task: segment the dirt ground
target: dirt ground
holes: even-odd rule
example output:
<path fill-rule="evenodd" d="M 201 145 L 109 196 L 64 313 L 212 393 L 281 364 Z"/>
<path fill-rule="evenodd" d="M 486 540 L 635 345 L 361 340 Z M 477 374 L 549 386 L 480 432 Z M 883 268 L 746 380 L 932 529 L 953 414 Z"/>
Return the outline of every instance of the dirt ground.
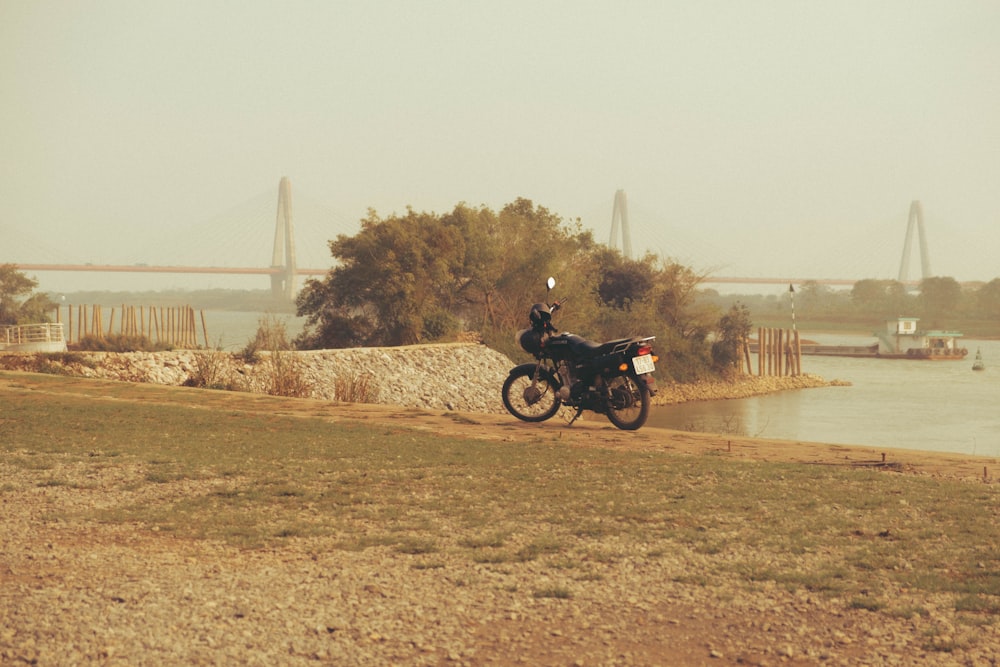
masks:
<path fill-rule="evenodd" d="M 971 654 L 920 651 L 920 628 L 907 619 L 883 618 L 873 627 L 869 611 L 835 608 L 818 599 L 775 589 L 736 600 L 712 591 L 674 584 L 661 572 L 609 574 L 608 587 L 620 583 L 620 596 L 575 600 L 573 607 L 543 600 L 516 613 L 497 613 L 484 596 L 502 596 L 503 588 L 443 587 L 435 571 L 419 572 L 383 556 L 325 551 L 314 544 L 277 552 L 251 552 L 124 533 L 118 527 L 45 524 L 39 506 L 23 507 L 4 498 L 1 527 L 8 538 L 1 549 L 0 579 L 18 588 L 1 597 L 0 661 L 15 664 L 525 664 L 548 665 L 853 664 L 898 665 L 945 664 L 998 665 L 996 624 L 982 629 L 991 633 Z M 999 459 L 913 451 L 680 432 L 653 428 L 624 433 L 594 414 L 568 427 L 558 416 L 545 424 L 525 424 L 505 415 L 436 412 L 380 405 L 349 404 L 99 381 L 55 380 L 30 374 L 0 373 L 0 392 L 26 391 L 84 395 L 125 402 L 178 402 L 212 410 L 246 410 L 340 421 L 380 422 L 466 438 L 534 443 L 542 435 L 563 446 L 666 451 L 684 455 L 714 454 L 735 459 L 886 468 L 904 474 L 993 481 L 1000 470 Z M 373 625 L 346 625 L 315 614 L 333 596 Z M 261 638 L 287 633 L 293 615 L 310 632 L 274 654 Z M 409 589 L 441 603 L 427 608 L 393 607 Z M 119 623 L 133 635 L 102 634 L 95 626 Z M 73 635 L 72 609 L 85 609 L 74 624 L 88 629 L 89 637 Z M 86 583 L 73 573 L 83 564 L 106 563 L 88 572 Z M 249 618 L 258 623 L 233 644 L 233 634 Z M 400 643 L 394 650 L 385 630 L 359 629 L 394 627 Z M 425 634 L 423 639 L 405 639 L 418 628 Z M 63 489 L 43 489 L 46 494 L 69 493 Z M 623 561 L 623 566 L 637 569 L 645 565 Z M 248 590 L 261 599 L 249 603 Z M 169 632 L 179 633 L 162 645 Z"/>

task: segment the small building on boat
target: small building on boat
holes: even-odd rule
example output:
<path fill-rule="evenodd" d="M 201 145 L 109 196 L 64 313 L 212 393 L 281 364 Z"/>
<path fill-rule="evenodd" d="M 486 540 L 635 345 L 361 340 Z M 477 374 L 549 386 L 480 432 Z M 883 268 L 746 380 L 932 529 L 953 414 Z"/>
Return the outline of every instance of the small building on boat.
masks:
<path fill-rule="evenodd" d="M 885 358 L 907 358 L 937 360 L 957 360 L 967 356 L 968 350 L 959 346 L 958 341 L 963 336 L 960 332 L 933 330 L 921 331 L 918 326 L 919 318 L 901 317 L 886 321 L 886 331 L 874 333 L 878 338 L 877 356 Z"/>

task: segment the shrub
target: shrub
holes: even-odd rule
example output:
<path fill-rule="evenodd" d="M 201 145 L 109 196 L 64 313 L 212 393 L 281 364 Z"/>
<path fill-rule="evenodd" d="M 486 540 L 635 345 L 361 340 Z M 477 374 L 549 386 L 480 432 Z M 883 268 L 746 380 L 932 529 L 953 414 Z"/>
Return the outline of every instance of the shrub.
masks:
<path fill-rule="evenodd" d="M 173 349 L 170 345 L 163 343 L 155 343 L 146 336 L 133 336 L 121 334 L 113 334 L 101 337 L 90 335 L 84 336 L 78 343 L 74 344 L 73 349 L 81 351 L 119 352 L 148 352 L 165 351 Z"/>
<path fill-rule="evenodd" d="M 356 403 L 377 403 L 378 393 L 377 387 L 373 380 L 373 376 L 369 374 L 361 374 L 352 376 L 337 375 L 334 380 L 334 388 L 335 396 L 338 401 Z"/>
<path fill-rule="evenodd" d="M 311 384 L 306 380 L 302 363 L 294 354 L 288 338 L 285 324 L 273 316 L 269 315 L 261 318 L 255 335 L 238 356 L 247 363 L 259 367 L 261 371 L 262 391 L 271 395 L 293 397 L 308 397 L 312 392 Z M 260 351 L 268 351 L 267 356 L 262 355 Z"/>

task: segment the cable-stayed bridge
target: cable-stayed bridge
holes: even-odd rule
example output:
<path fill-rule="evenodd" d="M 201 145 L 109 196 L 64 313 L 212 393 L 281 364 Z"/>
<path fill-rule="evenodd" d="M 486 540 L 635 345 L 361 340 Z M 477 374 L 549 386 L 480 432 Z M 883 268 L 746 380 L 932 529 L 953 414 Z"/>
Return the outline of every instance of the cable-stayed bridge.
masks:
<path fill-rule="evenodd" d="M 138 259 L 128 262 L 87 262 L 83 261 L 13 262 L 21 271 L 175 274 L 257 275 L 268 276 L 273 295 L 293 300 L 297 283 L 304 276 L 324 275 L 332 265 L 327 242 L 340 234 L 355 234 L 359 224 L 298 193 L 293 203 L 291 183 L 288 178 L 280 179 L 276 206 L 272 189 L 190 228 L 173 230 L 168 236 L 130 247 L 130 257 Z M 588 220 L 611 220 L 610 244 L 631 258 L 635 244 L 691 267 L 706 266 L 706 258 L 718 257 L 718 247 L 677 226 L 669 230 L 662 222 L 663 217 L 628 202 L 624 189 L 616 191 L 611 209 L 588 214 Z M 724 267 L 709 271 L 698 269 L 707 284 L 783 285 L 810 282 L 832 286 L 851 286 L 859 279 L 875 277 L 854 252 L 842 253 L 843 257 L 860 263 L 837 271 L 857 278 L 817 277 L 807 269 L 785 269 L 787 273 L 776 275 L 753 275 L 730 266 L 727 275 L 721 275 Z M 930 271 L 922 208 L 917 200 L 911 204 L 898 280 L 915 285 L 908 273 L 913 236 L 919 241 L 921 277 L 929 277 Z M 867 243 L 866 251 L 884 258 L 898 241 L 885 240 L 882 245 Z M 266 259 L 264 248 L 270 248 L 270 264 Z M 170 262 L 170 257 L 185 257 L 181 262 Z M 829 247 L 820 247 L 816 252 L 830 252 Z M 599 229 L 607 222 L 592 225 Z"/>

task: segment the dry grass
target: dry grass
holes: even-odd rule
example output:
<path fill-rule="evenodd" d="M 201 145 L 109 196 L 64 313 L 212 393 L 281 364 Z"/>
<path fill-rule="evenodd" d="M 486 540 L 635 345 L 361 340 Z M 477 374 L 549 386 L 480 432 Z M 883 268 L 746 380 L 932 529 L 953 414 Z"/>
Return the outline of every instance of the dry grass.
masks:
<path fill-rule="evenodd" d="M 969 622 L 995 622 L 1000 615 L 1000 547 L 996 540 L 1000 499 L 997 486 L 836 467 L 729 461 L 713 455 L 689 456 L 553 446 L 551 442 L 521 443 L 458 439 L 386 425 L 337 425 L 320 418 L 297 418 L 233 409 L 212 411 L 175 404 L 149 406 L 35 392 L 7 392 L 0 434 L 5 477 L 0 496 L 7 503 L 34 484 L 83 498 L 100 497 L 101 503 L 77 502 L 51 509 L 57 520 L 122 524 L 191 540 L 220 540 L 247 548 L 278 548 L 288 539 L 321 537 L 348 551 L 383 546 L 415 557 L 414 568 L 436 569 L 445 555 L 497 568 L 544 567 L 584 581 L 600 579 L 601 565 L 625 558 L 676 558 L 687 564 L 676 572 L 677 582 L 751 590 L 771 586 L 845 600 L 848 607 L 896 617 L 920 616 L 927 611 L 914 597 L 944 595 Z M 572 598 L 572 586 L 559 585 L 531 592 L 537 597 Z"/>

